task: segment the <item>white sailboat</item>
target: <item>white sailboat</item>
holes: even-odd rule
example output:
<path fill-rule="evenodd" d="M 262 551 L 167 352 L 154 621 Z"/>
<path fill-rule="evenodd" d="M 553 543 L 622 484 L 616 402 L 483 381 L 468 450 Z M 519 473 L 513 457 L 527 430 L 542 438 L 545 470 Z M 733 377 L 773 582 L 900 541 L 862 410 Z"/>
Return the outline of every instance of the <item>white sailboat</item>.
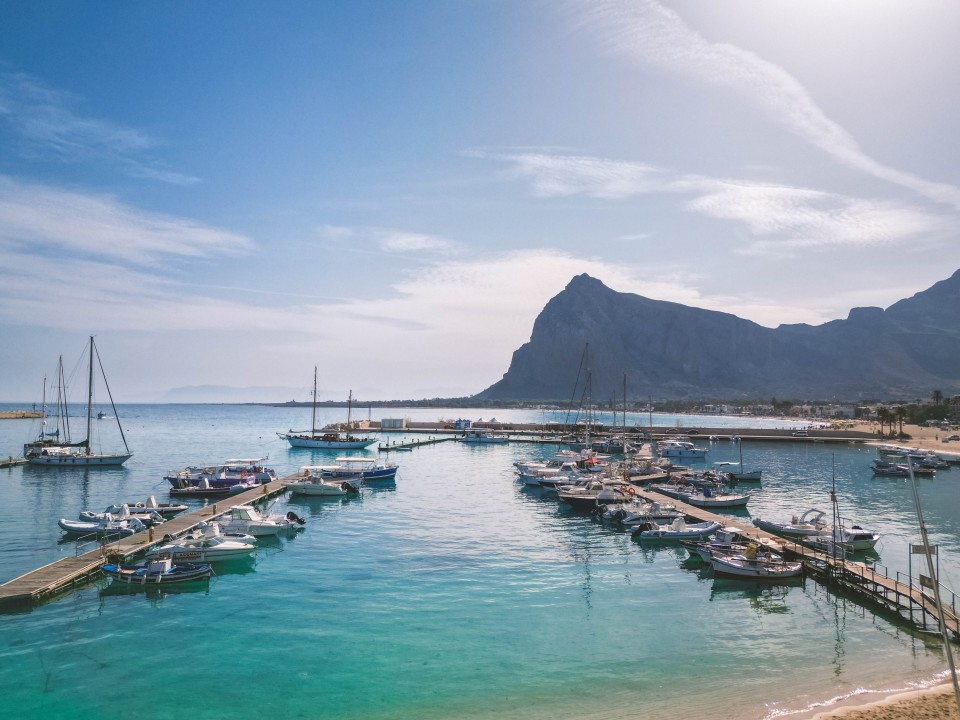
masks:
<path fill-rule="evenodd" d="M 58 422 L 57 436 L 59 440 L 54 444 L 49 443 L 49 433 L 45 442 L 41 433 L 41 441 L 24 445 L 24 456 L 30 465 L 47 466 L 120 466 L 134 454 L 129 450 L 109 388 L 103 368 L 95 348 L 94 337 L 90 336 L 87 404 L 86 409 L 86 438 L 78 443 L 72 443 L 69 434 L 69 425 L 64 422 L 65 439 L 61 440 L 59 436 L 61 429 Z M 94 360 L 96 356 L 125 449 L 124 453 L 93 453 L 91 439 L 93 406 Z M 65 397 L 58 404 L 63 419 L 67 417 Z M 62 380 L 62 359 L 59 372 Z M 61 396 L 63 386 L 61 381 Z"/>
<path fill-rule="evenodd" d="M 315 365 L 314 380 L 311 431 L 305 432 L 290 431 L 286 433 L 278 433 L 279 437 L 288 441 L 291 447 L 296 448 L 321 449 L 363 449 L 375 443 L 377 439 L 366 437 L 355 437 L 349 433 L 351 422 L 352 398 L 352 389 L 350 392 L 348 401 L 347 432 L 331 431 L 317 431 L 316 421 L 317 369 Z"/>

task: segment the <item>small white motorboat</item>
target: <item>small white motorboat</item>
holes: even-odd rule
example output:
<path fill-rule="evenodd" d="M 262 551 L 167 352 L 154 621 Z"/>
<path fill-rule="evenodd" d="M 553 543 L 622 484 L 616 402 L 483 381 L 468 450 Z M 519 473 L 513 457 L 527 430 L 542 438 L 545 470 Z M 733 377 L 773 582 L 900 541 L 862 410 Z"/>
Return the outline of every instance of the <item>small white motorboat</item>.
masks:
<path fill-rule="evenodd" d="M 160 559 L 168 558 L 176 563 L 185 562 L 192 563 L 221 561 L 251 556 L 255 549 L 255 544 L 226 539 L 221 534 L 208 534 L 200 533 L 195 535 L 189 535 L 162 545 L 149 553 L 147 557 L 153 559 Z"/>
<path fill-rule="evenodd" d="M 342 497 L 353 494 L 358 494 L 363 480 L 359 477 L 336 479 L 326 476 L 325 470 L 337 466 L 304 466 L 296 479 L 285 484 L 293 494 L 300 495 L 328 497 Z"/>
<path fill-rule="evenodd" d="M 127 520 L 135 518 L 148 527 L 160 524 L 164 522 L 164 518 L 158 513 L 152 510 L 136 511 L 132 511 L 128 505 L 124 504 L 119 506 L 114 504 L 107 507 L 103 512 L 85 511 L 79 512 L 79 520 L 86 522 L 98 522 L 108 517 L 108 516 L 118 520 Z"/>
<path fill-rule="evenodd" d="M 66 533 L 72 535 L 106 537 L 118 537 L 128 536 L 146 530 L 146 526 L 139 520 L 135 518 L 125 519 L 119 519 L 114 516 L 109 515 L 97 521 L 75 521 L 62 518 L 58 521 L 59 527 Z"/>
<path fill-rule="evenodd" d="M 639 539 L 676 541 L 683 540 L 704 540 L 721 528 L 721 524 L 715 521 L 687 524 L 682 515 L 669 524 L 663 525 L 653 522 L 644 523 L 631 529 L 631 536 Z"/>
<path fill-rule="evenodd" d="M 248 534 L 257 537 L 276 535 L 281 531 L 297 528 L 305 524 L 305 520 L 299 517 L 292 510 L 285 515 L 275 514 L 265 514 L 250 505 L 239 505 L 233 507 L 223 516 L 217 520 L 221 530 L 226 533 L 236 532 Z"/>

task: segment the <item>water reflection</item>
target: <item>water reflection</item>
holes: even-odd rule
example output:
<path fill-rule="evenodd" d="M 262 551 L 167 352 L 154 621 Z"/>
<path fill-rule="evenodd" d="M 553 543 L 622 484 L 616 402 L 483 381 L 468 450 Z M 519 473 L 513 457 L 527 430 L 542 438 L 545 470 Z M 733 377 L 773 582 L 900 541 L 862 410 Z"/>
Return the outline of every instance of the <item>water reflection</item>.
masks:
<path fill-rule="evenodd" d="M 739 599 L 746 600 L 749 606 L 758 613 L 775 614 L 790 613 L 786 600 L 793 587 L 803 584 L 803 578 L 790 579 L 790 582 L 769 583 L 721 577 L 715 577 L 710 592 L 710 601 L 727 601 Z"/>

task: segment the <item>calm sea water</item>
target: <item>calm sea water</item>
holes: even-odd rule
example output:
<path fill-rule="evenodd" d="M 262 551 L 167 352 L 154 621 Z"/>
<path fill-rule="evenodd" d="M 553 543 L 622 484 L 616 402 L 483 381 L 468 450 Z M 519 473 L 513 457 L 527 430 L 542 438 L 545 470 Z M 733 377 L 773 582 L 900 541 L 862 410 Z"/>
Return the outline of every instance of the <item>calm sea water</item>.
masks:
<path fill-rule="evenodd" d="M 208 585 L 146 593 L 119 591 L 104 579 L 29 610 L 0 614 L 0 699 L 20 720 L 112 717 L 205 719 L 236 717 L 401 719 L 406 718 L 763 718 L 808 716 L 832 699 L 894 690 L 940 677 L 946 662 L 936 637 L 919 635 L 811 581 L 784 587 L 715 579 L 674 547 L 648 547 L 588 516 L 578 515 L 515 483 L 512 462 L 552 451 L 522 444 L 474 447 L 445 443 L 390 456 L 402 465 L 395 487 L 363 490 L 362 497 L 343 501 L 283 498 L 273 511 L 293 510 L 308 520 L 303 530 L 289 537 L 262 542 L 253 561 L 224 566 Z M 134 457 L 121 469 L 64 470 L 24 467 L 0 470 L 0 582 L 78 551 L 74 543 L 61 542 L 56 520 L 122 500 L 167 499 L 163 473 L 191 464 L 265 455 L 280 474 L 333 460 L 327 453 L 289 449 L 274 433 L 310 425 L 310 410 L 245 406 L 130 406 L 119 407 Z M 876 452 L 866 446 L 805 443 L 744 443 L 745 466 L 764 468 L 764 482 L 750 502 L 750 515 L 780 519 L 815 506 L 827 510 L 834 463 L 842 513 L 882 533 L 879 563 L 906 572 L 909 544 L 919 539 L 909 487 L 904 479 L 874 478 L 868 468 Z M 920 481 L 925 519 L 939 549 L 943 584 L 960 588 L 960 468 Z M 0 455 L 16 454 L 38 429 L 31 421 L 0 421 Z M 425 419 L 489 416 L 492 411 L 376 410 L 371 416 Z M 714 441 L 706 463 L 740 459 L 735 443 Z M 499 420 L 563 420 L 540 412 L 494 411 Z M 98 421 L 103 449 L 116 448 L 110 419 Z M 652 416 L 657 424 L 693 426 L 697 419 Z M 343 410 L 328 410 L 321 422 L 345 419 Z M 627 420 L 646 424 L 646 414 Z"/>

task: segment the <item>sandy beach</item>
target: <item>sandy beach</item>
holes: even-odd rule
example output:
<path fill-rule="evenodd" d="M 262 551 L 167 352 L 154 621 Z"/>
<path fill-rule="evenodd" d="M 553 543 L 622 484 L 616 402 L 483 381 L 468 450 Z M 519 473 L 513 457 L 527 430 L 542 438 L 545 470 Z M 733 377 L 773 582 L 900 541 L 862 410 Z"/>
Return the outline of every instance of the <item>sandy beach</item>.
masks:
<path fill-rule="evenodd" d="M 840 708 L 815 715 L 813 720 L 825 720 L 829 718 L 842 718 L 846 720 L 957 720 L 960 716 L 952 684 L 949 683 L 932 688 L 897 694 L 886 699 L 865 705 Z"/>
<path fill-rule="evenodd" d="M 845 707 L 817 714 L 813 720 L 824 720 L 828 718 L 843 718 L 849 720 L 960 720 L 960 715 L 952 684 L 948 683 L 937 687 L 896 694 L 886 699 L 864 705 Z M 960 442 L 946 442 L 945 438 L 954 432 L 905 424 L 903 431 L 911 436 L 909 440 L 902 441 L 878 438 L 878 442 L 895 444 L 935 451 L 960 452 Z M 876 433 L 876 423 L 860 423 L 853 429 Z"/>

